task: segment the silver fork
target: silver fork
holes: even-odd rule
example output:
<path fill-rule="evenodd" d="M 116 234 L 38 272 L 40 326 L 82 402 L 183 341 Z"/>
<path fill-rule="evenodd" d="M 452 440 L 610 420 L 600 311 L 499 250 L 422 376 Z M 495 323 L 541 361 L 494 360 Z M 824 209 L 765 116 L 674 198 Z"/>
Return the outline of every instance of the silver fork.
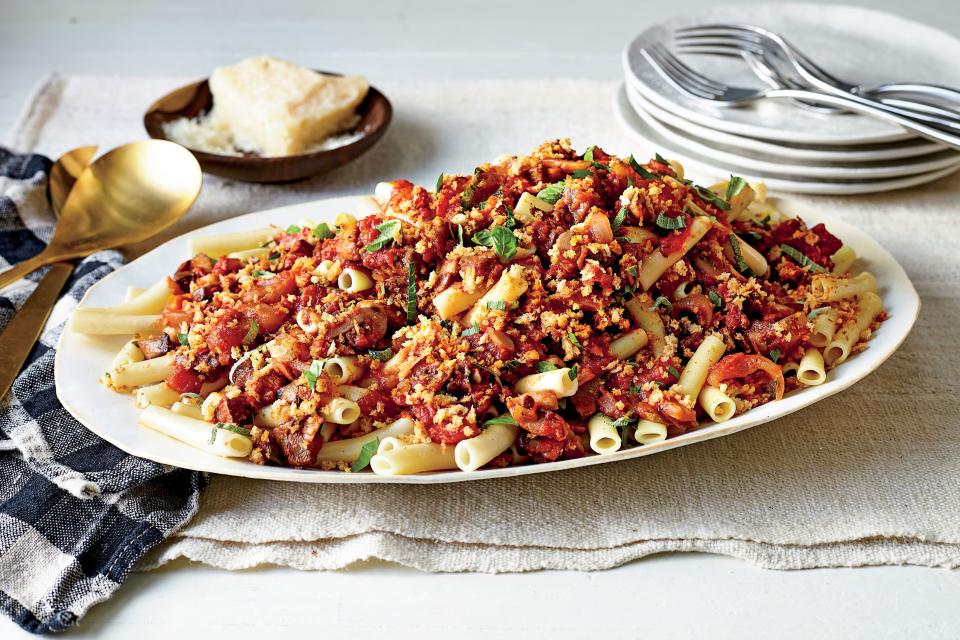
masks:
<path fill-rule="evenodd" d="M 693 98 L 706 101 L 718 107 L 730 108 L 744 106 L 769 98 L 776 99 L 786 98 L 820 102 L 865 114 L 903 127 L 925 138 L 946 144 L 960 151 L 960 136 L 877 107 L 870 101 L 865 104 L 852 98 L 806 89 L 757 89 L 741 87 L 731 87 L 708 78 L 690 68 L 660 44 L 641 50 L 643 56 L 663 78 L 679 91 Z"/>
<path fill-rule="evenodd" d="M 675 34 L 675 42 L 685 51 L 692 52 L 692 48 L 697 46 L 708 47 L 715 53 L 725 49 L 730 52 L 748 52 L 767 58 L 768 65 L 777 63 L 767 57 L 773 55 L 784 60 L 801 79 L 811 88 L 869 103 L 877 104 L 898 114 L 918 119 L 936 126 L 949 126 L 960 130 L 960 112 L 913 100 L 902 100 L 885 96 L 907 93 L 954 100 L 960 106 L 960 92 L 940 85 L 910 84 L 888 84 L 872 88 L 866 88 L 843 81 L 831 75 L 776 33 L 753 25 L 719 24 L 678 29 Z"/>

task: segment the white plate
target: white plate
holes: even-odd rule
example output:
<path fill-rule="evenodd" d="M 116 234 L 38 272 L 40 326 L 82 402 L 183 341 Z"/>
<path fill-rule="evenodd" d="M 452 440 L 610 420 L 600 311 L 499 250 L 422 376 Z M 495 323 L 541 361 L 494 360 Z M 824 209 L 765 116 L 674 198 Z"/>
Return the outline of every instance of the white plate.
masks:
<path fill-rule="evenodd" d="M 960 42 L 943 32 L 887 13 L 856 7 L 799 4 L 730 6 L 695 12 L 649 28 L 627 45 L 621 58 L 626 76 L 634 78 L 644 95 L 663 109 L 712 128 L 744 136 L 809 144 L 848 145 L 903 140 L 914 136 L 898 126 L 857 114 L 825 115 L 798 108 L 783 100 L 765 100 L 751 106 L 734 109 L 718 109 L 706 102 L 688 97 L 672 87 L 641 55 L 639 50 L 656 42 L 669 43 L 675 27 L 721 22 L 750 22 L 778 32 L 839 78 L 866 84 L 905 81 L 930 82 L 960 87 Z M 744 63 L 729 58 L 711 56 L 690 56 L 685 61 L 706 76 L 734 86 L 762 87 Z"/>
<path fill-rule="evenodd" d="M 931 172 L 960 165 L 960 151 L 942 150 L 934 154 L 914 158 L 865 163 L 858 165 L 843 163 L 811 163 L 799 164 L 792 160 L 786 161 L 770 155 L 759 153 L 743 153 L 712 141 L 701 141 L 688 136 L 683 130 L 674 128 L 654 117 L 647 109 L 650 104 L 635 90 L 628 86 L 626 90 L 628 99 L 635 112 L 650 128 L 680 148 L 699 155 L 723 166 L 735 164 L 759 175 L 774 175 L 835 180 L 842 179 L 859 181 L 907 176 Z"/>
<path fill-rule="evenodd" d="M 305 470 L 257 465 L 246 460 L 226 459 L 210 455 L 137 424 L 139 411 L 134 405 L 133 397 L 108 391 L 97 382 L 100 373 L 106 370 L 126 338 L 86 336 L 64 331 L 58 344 L 55 366 L 55 381 L 58 397 L 67 410 L 95 433 L 129 453 L 169 465 L 228 475 L 275 480 L 320 483 L 395 483 L 430 484 L 504 477 L 574 468 L 635 458 L 737 432 L 782 417 L 849 387 L 876 369 L 895 351 L 909 333 L 919 309 L 918 295 L 901 267 L 879 244 L 849 224 L 809 211 L 794 210 L 812 224 L 823 222 L 859 254 L 863 267 L 875 274 L 889 319 L 876 332 L 866 350 L 829 373 L 827 383 L 789 394 L 781 401 L 769 403 L 719 425 L 711 425 L 663 442 L 622 451 L 606 456 L 595 456 L 544 464 L 465 472 L 456 471 L 409 476 L 378 476 L 367 472 L 355 474 L 332 471 Z M 149 286 L 189 256 L 186 235 L 170 241 L 112 273 L 90 288 L 80 306 L 107 306 L 121 301 L 127 286 Z M 338 212 L 349 211 L 361 216 L 378 209 L 369 197 L 347 197 L 307 203 L 245 215 L 205 227 L 198 233 L 220 233 L 260 227 L 271 223 L 284 227 L 305 217 L 331 223 Z"/>
<path fill-rule="evenodd" d="M 631 78 L 626 78 L 631 102 L 640 102 L 648 113 L 661 122 L 676 130 L 680 134 L 703 142 L 737 149 L 742 155 L 762 154 L 773 157 L 785 162 L 819 162 L 858 163 L 906 158 L 928 155 L 950 148 L 945 145 L 920 138 L 871 145 L 842 146 L 783 144 L 740 136 L 710 128 L 684 118 L 661 108 L 645 98 L 631 86 Z"/>
<path fill-rule="evenodd" d="M 953 166 L 933 172 L 898 178 L 874 180 L 842 180 L 806 179 L 776 174 L 765 174 L 750 170 L 736 163 L 718 164 L 699 154 L 683 150 L 646 124 L 635 111 L 629 101 L 625 86 L 621 85 L 613 99 L 615 116 L 621 125 L 635 137 L 651 147 L 651 151 L 671 154 L 701 177 L 725 178 L 732 173 L 748 178 L 763 180 L 770 190 L 803 194 L 836 195 L 851 195 L 889 191 L 929 183 L 957 171 L 958 167 Z"/>

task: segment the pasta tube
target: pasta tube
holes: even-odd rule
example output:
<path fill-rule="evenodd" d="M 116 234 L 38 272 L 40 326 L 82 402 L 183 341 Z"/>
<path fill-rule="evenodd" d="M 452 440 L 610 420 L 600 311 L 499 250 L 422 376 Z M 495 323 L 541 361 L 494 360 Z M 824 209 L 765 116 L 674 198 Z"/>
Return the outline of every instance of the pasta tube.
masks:
<path fill-rule="evenodd" d="M 156 384 L 139 388 L 136 393 L 136 407 L 143 408 L 153 405 L 170 408 L 171 405 L 180 400 L 180 394 L 175 391 L 164 382 L 161 382 Z"/>
<path fill-rule="evenodd" d="M 442 320 L 450 320 L 470 308 L 484 295 L 485 291 L 480 290 L 468 292 L 462 282 L 458 282 L 445 289 L 433 298 L 433 304 Z"/>
<path fill-rule="evenodd" d="M 372 288 L 374 284 L 369 274 L 362 270 L 353 267 L 349 267 L 342 270 L 338 277 L 338 287 L 342 290 L 349 293 L 358 293 Z"/>
<path fill-rule="evenodd" d="M 877 293 L 877 284 L 873 275 L 868 272 L 864 272 L 854 277 L 850 278 L 824 274 L 819 274 L 812 277 L 810 288 L 812 297 L 823 302 L 832 302 L 860 295 L 869 292 Z"/>
<path fill-rule="evenodd" d="M 665 440 L 667 436 L 667 430 L 666 425 L 648 420 L 640 419 L 635 427 L 634 434 L 634 438 L 636 442 L 642 445 L 658 442 Z"/>
<path fill-rule="evenodd" d="M 826 376 L 824 359 L 821 353 L 818 349 L 812 348 L 806 350 L 798 366 L 797 374 L 797 378 L 799 382 L 807 386 L 816 386 L 821 384 L 826 380 Z"/>
<path fill-rule="evenodd" d="M 148 335 L 155 334 L 159 331 L 161 315 L 140 315 L 115 313 L 109 309 L 85 308 L 78 308 L 73 311 L 70 323 L 70 328 L 73 332 L 91 335 Z"/>
<path fill-rule="evenodd" d="M 666 336 L 665 327 L 662 320 L 657 312 L 652 310 L 653 300 L 649 294 L 644 293 L 635 296 L 626 302 L 624 306 L 633 319 L 645 332 L 655 356 L 660 357 L 665 352 L 666 342 Z"/>
<path fill-rule="evenodd" d="M 578 386 L 577 376 L 571 376 L 571 368 L 561 368 L 541 373 L 528 375 L 518 380 L 514 386 L 514 391 L 518 393 L 526 393 L 538 391 L 553 391 L 559 399 L 577 394 Z"/>
<path fill-rule="evenodd" d="M 658 249 L 645 258 L 641 264 L 638 279 L 644 291 L 648 290 L 665 272 L 685 255 L 712 227 L 712 223 L 708 217 L 697 216 L 692 221 L 680 249 L 672 253 L 668 256 L 664 256 Z"/>
<path fill-rule="evenodd" d="M 193 404 L 189 404 L 182 402 L 175 402 L 170 408 L 171 411 L 179 415 L 180 415 L 198 420 L 202 420 L 202 414 L 199 407 Z"/>
<path fill-rule="evenodd" d="M 718 388 L 711 386 L 704 386 L 699 395 L 699 404 L 713 421 L 718 423 L 729 419 L 736 413 L 736 405 L 732 398 Z"/>
<path fill-rule="evenodd" d="M 646 332 L 641 327 L 630 331 L 618 337 L 611 342 L 608 350 L 611 355 L 616 358 L 622 360 L 629 358 L 638 352 L 647 345 L 648 341 Z"/>
<path fill-rule="evenodd" d="M 159 314 L 164 308 L 172 293 L 165 277 L 153 285 L 134 297 L 119 304 L 110 307 L 100 308 L 99 310 L 120 315 L 126 314 L 133 315 L 144 315 Z"/>
<path fill-rule="evenodd" d="M 127 286 L 124 297 L 124 302 L 128 302 L 144 292 L 146 290 L 141 287 Z"/>
<path fill-rule="evenodd" d="M 453 469 L 457 468 L 454 446 L 432 443 L 404 444 L 395 438 L 389 437 L 381 441 L 377 454 L 371 458 L 370 465 L 373 472 L 379 475 L 409 475 L 423 472 Z"/>
<path fill-rule="evenodd" d="M 808 342 L 815 347 L 822 348 L 832 341 L 835 331 L 838 318 L 838 312 L 834 309 L 829 309 L 820 313 L 813 319 L 811 333 Z"/>
<path fill-rule="evenodd" d="M 161 382 L 173 374 L 175 363 L 173 352 L 153 359 L 130 363 L 124 366 L 119 367 L 110 373 L 111 381 L 111 386 L 118 389 L 138 387 Z"/>
<path fill-rule="evenodd" d="M 354 462 L 360 454 L 362 447 L 366 444 L 379 438 L 381 442 L 386 438 L 403 436 L 413 434 L 416 425 L 411 418 L 401 418 L 387 426 L 362 436 L 325 443 L 318 453 L 315 461 L 335 461 Z"/>
<path fill-rule="evenodd" d="M 190 445 L 213 454 L 225 457 L 246 457 L 252 449 L 252 441 L 250 437 L 197 419 L 178 414 L 168 409 L 156 406 L 149 406 L 141 413 L 139 420 L 141 424 Z"/>
<path fill-rule="evenodd" d="M 357 403 L 342 397 L 337 397 L 330 401 L 330 403 L 321 409 L 321 414 L 326 421 L 338 424 L 350 424 L 356 421 L 360 416 L 360 409 Z"/>
<path fill-rule="evenodd" d="M 526 292 L 528 285 L 524 277 L 524 269 L 517 265 L 513 265 L 504 271 L 497 283 L 478 300 L 460 323 L 465 327 L 472 327 L 478 322 L 482 315 L 488 311 L 486 303 L 492 301 L 502 301 L 508 304 L 517 299 Z"/>
<path fill-rule="evenodd" d="M 677 383 L 685 395 L 693 401 L 697 398 L 703 386 L 711 366 L 720 360 L 725 350 L 725 345 L 722 339 L 712 334 L 705 337 L 701 344 L 687 363 L 682 372 Z"/>
<path fill-rule="evenodd" d="M 856 316 L 837 330 L 832 341 L 827 346 L 823 353 L 825 362 L 833 366 L 844 362 L 849 356 L 853 348 L 860 339 L 862 334 L 875 319 L 882 309 L 882 302 L 879 296 L 871 292 L 867 292 L 859 298 L 859 310 Z"/>
<path fill-rule="evenodd" d="M 357 380 L 364 372 L 363 367 L 359 365 L 356 356 L 337 356 L 328 358 L 323 361 L 322 369 L 336 384 L 341 385 Z"/>
<path fill-rule="evenodd" d="M 843 274 L 849 272 L 857 257 L 855 251 L 847 245 L 843 245 L 830 257 L 834 265 L 833 274 Z"/>
<path fill-rule="evenodd" d="M 124 344 L 124 345 L 115 357 L 112 364 L 112 369 L 115 370 L 119 368 L 135 362 L 139 362 L 144 361 L 145 357 L 135 341 L 131 340 Z"/>
<path fill-rule="evenodd" d="M 192 255 L 203 253 L 212 258 L 216 259 L 230 253 L 258 248 L 270 242 L 278 231 L 276 228 L 264 228 L 206 236 L 189 236 L 189 248 Z"/>
<path fill-rule="evenodd" d="M 588 422 L 589 442 L 591 448 L 595 453 L 603 455 L 614 453 L 619 450 L 622 444 L 621 437 L 610 418 L 602 414 L 596 414 L 590 418 Z"/>
<path fill-rule="evenodd" d="M 515 442 L 519 429 L 517 425 L 505 424 L 492 424 L 487 427 L 477 436 L 460 441 L 455 447 L 454 454 L 457 467 L 463 471 L 474 471 L 485 465 L 509 448 Z"/>

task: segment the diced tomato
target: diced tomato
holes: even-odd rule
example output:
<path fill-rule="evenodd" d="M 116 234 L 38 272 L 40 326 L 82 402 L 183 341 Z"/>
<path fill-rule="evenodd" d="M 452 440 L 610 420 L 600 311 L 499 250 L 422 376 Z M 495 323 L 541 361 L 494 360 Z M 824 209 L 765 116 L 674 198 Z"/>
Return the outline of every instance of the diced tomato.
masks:
<path fill-rule="evenodd" d="M 244 310 L 245 316 L 250 319 L 256 321 L 258 328 L 258 335 L 263 336 L 274 332 L 281 327 L 290 315 L 290 311 L 286 308 L 280 305 L 276 305 L 272 306 L 268 304 L 258 303 Z"/>
<path fill-rule="evenodd" d="M 207 342 L 213 352 L 217 355 L 220 362 L 224 364 L 230 361 L 232 348 L 243 344 L 244 340 L 252 326 L 250 320 L 238 311 L 231 309 L 225 312 L 214 324 L 207 337 Z"/>
<path fill-rule="evenodd" d="M 220 258 L 214 266 L 211 273 L 215 275 L 220 276 L 230 273 L 234 273 L 240 270 L 244 264 L 240 259 L 234 258 L 230 258 L 225 256 Z"/>
<path fill-rule="evenodd" d="M 775 395 L 778 400 L 782 398 L 785 386 L 781 367 L 764 356 L 750 354 L 736 353 L 724 357 L 718 362 L 712 366 L 706 380 L 708 385 L 716 386 L 725 381 L 731 379 L 744 378 L 757 371 L 763 371 L 773 381 L 777 381 Z"/>
<path fill-rule="evenodd" d="M 198 393 L 202 386 L 203 380 L 199 374 L 191 369 L 180 368 L 178 365 L 172 375 L 166 379 L 166 383 L 177 393 Z"/>
<path fill-rule="evenodd" d="M 280 301 L 286 296 L 294 293 L 298 290 L 294 274 L 288 271 L 279 274 L 271 278 L 263 278 L 256 281 L 248 292 L 244 294 L 244 300 L 248 302 L 262 302 L 270 304 L 274 304 Z"/>

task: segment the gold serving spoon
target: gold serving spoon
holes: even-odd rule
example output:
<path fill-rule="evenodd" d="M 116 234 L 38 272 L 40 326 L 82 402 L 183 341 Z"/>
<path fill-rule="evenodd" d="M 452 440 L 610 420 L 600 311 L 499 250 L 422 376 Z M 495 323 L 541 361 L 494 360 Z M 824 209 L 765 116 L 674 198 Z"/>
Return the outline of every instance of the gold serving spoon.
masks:
<path fill-rule="evenodd" d="M 0 274 L 0 288 L 47 264 L 88 255 L 100 250 L 143 241 L 177 221 L 190 207 L 199 193 L 202 177 L 199 165 L 191 153 L 179 145 L 161 140 L 146 140 L 121 146 L 100 157 L 79 176 L 64 204 L 61 216 L 50 242 L 44 251 Z"/>
<path fill-rule="evenodd" d="M 61 290 L 74 268 L 73 262 L 56 261 L 0 336 L 0 399 L 6 394 L 33 347 L 54 305 Z M 134 143 L 110 152 L 94 164 L 100 182 L 92 184 L 86 167 L 97 150 L 96 146 L 78 148 L 62 156 L 51 170 L 49 186 L 52 206 L 57 217 L 61 216 L 76 183 L 83 177 L 86 188 L 98 188 L 101 193 L 117 187 L 128 189 L 143 186 L 135 181 L 125 183 L 123 177 L 108 172 L 124 171 L 124 162 L 118 163 L 114 153 L 141 143 Z M 185 188 L 178 192 L 175 185 L 157 182 L 147 184 L 145 202 L 151 203 L 155 208 L 145 207 L 136 214 L 146 224 L 155 219 L 159 224 L 144 236 L 131 236 L 135 240 L 144 239 L 177 220 L 189 209 L 199 191 L 201 179 L 198 165 L 193 160 L 192 167 L 196 168 L 196 188 L 192 187 L 189 180 L 180 179 Z M 149 156 L 152 150 L 138 157 L 155 163 L 167 157 L 159 154 Z M 113 211 L 112 220 L 124 213 L 123 207 L 116 207 Z M 88 252 L 115 245 L 108 244 Z M 112 160 L 100 165 L 107 157 Z M 104 203 L 114 202 L 105 198 Z M 88 205 L 96 202 L 86 201 Z"/>

